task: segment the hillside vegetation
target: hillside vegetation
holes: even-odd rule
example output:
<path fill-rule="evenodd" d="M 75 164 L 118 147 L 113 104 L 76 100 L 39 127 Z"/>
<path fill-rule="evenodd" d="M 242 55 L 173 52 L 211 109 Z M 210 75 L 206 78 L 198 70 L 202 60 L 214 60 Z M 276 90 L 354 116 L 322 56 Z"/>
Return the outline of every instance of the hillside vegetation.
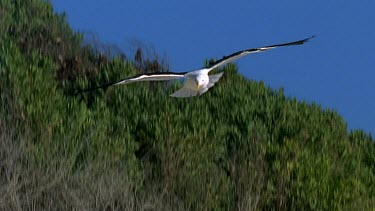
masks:
<path fill-rule="evenodd" d="M 272 90 L 260 82 L 249 80 L 238 74 L 236 65 L 230 64 L 221 69 L 225 73 L 221 81 L 208 92 L 200 97 L 185 99 L 170 98 L 169 94 L 181 86 L 181 82 L 165 83 L 139 83 L 115 87 L 84 94 L 76 94 L 75 90 L 91 87 L 146 71 L 163 70 L 163 66 L 156 60 L 142 58 L 142 51 L 138 52 L 135 61 L 120 57 L 108 58 L 89 45 L 83 45 L 83 36 L 70 28 L 63 15 L 55 14 L 50 3 L 38 0 L 0 0 L 0 7 L 0 189 L 0 210 L 143 210 L 147 209 L 164 210 L 373 210 L 375 206 L 375 143 L 371 136 L 361 131 L 348 131 L 344 119 L 333 110 L 321 108 L 318 104 L 305 103 L 285 96 L 282 90 Z"/>

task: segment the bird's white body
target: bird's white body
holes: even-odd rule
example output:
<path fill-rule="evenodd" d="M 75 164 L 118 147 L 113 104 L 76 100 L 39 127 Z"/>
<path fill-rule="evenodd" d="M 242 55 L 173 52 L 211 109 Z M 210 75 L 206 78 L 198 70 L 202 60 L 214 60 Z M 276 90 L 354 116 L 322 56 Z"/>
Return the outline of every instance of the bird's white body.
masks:
<path fill-rule="evenodd" d="M 191 72 L 186 73 L 185 76 L 186 81 L 185 81 L 184 85 L 181 89 L 170 95 L 170 96 L 175 97 L 189 97 L 198 96 L 204 93 L 216 83 L 220 78 L 223 74 L 223 72 L 216 74 L 212 75 L 208 75 L 209 69 L 201 69 L 203 70 L 198 70 Z"/>
<path fill-rule="evenodd" d="M 180 78 L 184 78 L 185 80 L 184 86 L 180 89 L 169 96 L 176 97 L 190 97 L 197 96 L 201 95 L 206 92 L 223 76 L 223 72 L 216 74 L 208 75 L 210 71 L 218 67 L 233 61 L 237 59 L 252 53 L 261 52 L 269 50 L 278 47 L 284 46 L 301 45 L 306 42 L 315 36 L 312 37 L 305 39 L 293 42 L 262 47 L 249 49 L 236 52 L 217 61 L 209 67 L 189 72 L 181 73 L 166 72 L 147 74 L 143 74 L 139 75 L 129 78 L 123 79 L 119 81 L 105 84 L 101 86 L 92 89 L 84 90 L 85 91 L 90 91 L 106 87 L 135 82 L 144 81 L 159 81 L 176 79 Z"/>

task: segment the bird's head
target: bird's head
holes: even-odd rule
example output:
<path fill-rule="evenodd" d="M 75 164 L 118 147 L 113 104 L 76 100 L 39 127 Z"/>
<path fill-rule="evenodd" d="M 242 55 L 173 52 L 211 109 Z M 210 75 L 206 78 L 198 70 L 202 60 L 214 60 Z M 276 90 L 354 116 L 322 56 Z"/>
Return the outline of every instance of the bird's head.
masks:
<path fill-rule="evenodd" d="M 198 91 L 199 90 L 208 83 L 208 77 L 204 75 L 198 75 L 196 79 L 197 87 Z"/>

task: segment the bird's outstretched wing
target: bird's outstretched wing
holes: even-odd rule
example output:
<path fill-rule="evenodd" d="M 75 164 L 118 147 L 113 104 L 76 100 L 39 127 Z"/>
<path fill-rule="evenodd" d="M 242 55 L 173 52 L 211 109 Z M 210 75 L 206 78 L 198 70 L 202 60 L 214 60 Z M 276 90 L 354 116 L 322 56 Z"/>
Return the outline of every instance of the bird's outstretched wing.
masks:
<path fill-rule="evenodd" d="M 311 36 L 311 37 L 301 40 L 293 42 L 286 43 L 273 45 L 255 48 L 248 49 L 239 51 L 227 56 L 225 56 L 221 59 L 215 62 L 208 67 L 206 68 L 210 71 L 222 65 L 226 64 L 249 54 L 254 53 L 265 51 L 278 47 L 287 46 L 297 45 L 301 45 L 303 44 L 314 37 L 316 36 Z"/>
<path fill-rule="evenodd" d="M 184 78 L 184 76 L 186 72 L 179 73 L 171 72 L 158 72 L 154 73 L 146 74 L 141 74 L 131 77 L 120 80 L 115 82 L 111 82 L 104 84 L 101 85 L 97 87 L 81 90 L 77 91 L 80 93 L 81 92 L 88 92 L 93 91 L 111 86 L 114 86 L 122 84 L 126 84 L 134 82 L 147 81 L 163 81 L 176 79 L 180 78 Z"/>
<path fill-rule="evenodd" d="M 297 45 L 301 45 L 316 36 L 313 36 L 302 40 L 286 43 L 267 46 L 255 48 L 248 49 L 236 52 L 217 61 L 213 63 L 213 64 L 206 68 L 190 72 L 183 72 L 179 73 L 173 72 L 161 72 L 146 74 L 140 74 L 133 77 L 126 78 L 115 82 L 110 82 L 97 87 L 77 91 L 80 93 L 83 92 L 88 92 L 108 87 L 122 84 L 126 84 L 134 82 L 145 81 L 160 81 L 171 80 L 180 78 L 184 78 L 187 76 L 198 74 L 208 74 L 208 72 L 222 65 L 226 64 L 249 54 L 259 52 L 266 51 L 277 47 Z M 203 93 L 213 86 L 214 83 L 218 81 L 222 74 L 216 74 L 210 78 L 211 84 L 202 92 L 198 92 L 194 90 L 187 86 L 170 95 L 176 97 L 186 97 L 195 96 Z"/>

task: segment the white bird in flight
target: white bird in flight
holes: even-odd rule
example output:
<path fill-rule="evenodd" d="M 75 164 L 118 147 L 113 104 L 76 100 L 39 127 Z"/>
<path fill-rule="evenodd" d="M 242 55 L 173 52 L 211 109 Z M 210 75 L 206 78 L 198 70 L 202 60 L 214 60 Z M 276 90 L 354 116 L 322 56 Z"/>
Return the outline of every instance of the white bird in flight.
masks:
<path fill-rule="evenodd" d="M 175 97 L 180 97 L 180 98 L 197 96 L 201 95 L 206 92 L 221 78 L 224 72 L 219 73 L 211 75 L 208 75 L 209 72 L 218 67 L 233 61 L 249 54 L 254 53 L 266 51 L 277 47 L 299 45 L 303 44 L 315 36 L 311 36 L 311 37 L 298 41 L 280 44 L 248 49 L 239 51 L 232 54 L 224 57 L 205 68 L 187 72 L 159 72 L 147 74 L 141 74 L 114 82 L 107 83 L 97 87 L 85 90 L 82 91 L 91 91 L 111 86 L 116 86 L 122 84 L 126 84 L 134 82 L 147 81 L 163 81 L 184 78 L 185 82 L 182 88 L 170 95 L 170 96 Z"/>

